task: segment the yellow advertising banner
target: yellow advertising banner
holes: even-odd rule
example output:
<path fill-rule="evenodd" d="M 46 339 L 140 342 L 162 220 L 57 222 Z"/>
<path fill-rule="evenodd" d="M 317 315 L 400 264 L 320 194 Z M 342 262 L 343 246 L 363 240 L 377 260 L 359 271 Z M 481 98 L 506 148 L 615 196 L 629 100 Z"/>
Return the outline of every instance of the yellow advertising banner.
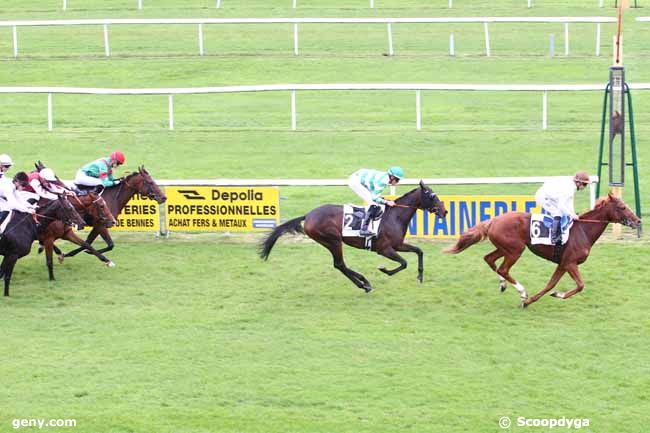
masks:
<path fill-rule="evenodd" d="M 440 196 L 449 214 L 445 219 L 440 219 L 434 214 L 418 210 L 411 221 L 407 230 L 407 236 L 425 238 L 456 238 L 469 229 L 482 222 L 507 212 L 515 211 L 522 212 L 539 212 L 534 197 L 521 195 L 501 196 L 473 196 L 460 195 L 456 196 Z"/>
<path fill-rule="evenodd" d="M 253 231 L 274 228 L 279 224 L 279 192 L 277 187 L 214 187 L 185 186 L 181 187 L 166 187 L 165 191 L 167 198 L 165 205 L 166 211 L 166 226 L 168 231 Z"/>

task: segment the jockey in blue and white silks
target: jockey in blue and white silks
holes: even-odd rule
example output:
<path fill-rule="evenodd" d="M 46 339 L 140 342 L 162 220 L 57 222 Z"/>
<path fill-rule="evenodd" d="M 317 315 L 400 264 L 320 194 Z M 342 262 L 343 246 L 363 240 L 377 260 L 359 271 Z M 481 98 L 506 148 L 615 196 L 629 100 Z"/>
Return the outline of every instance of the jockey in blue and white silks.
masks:
<path fill-rule="evenodd" d="M 395 205 L 394 201 L 390 200 L 385 200 L 381 195 L 386 186 L 391 185 L 396 185 L 404 176 L 404 172 L 400 167 L 394 166 L 386 172 L 368 169 L 361 169 L 352 174 L 349 178 L 348 186 L 362 199 L 371 204 L 365 216 L 361 226 L 360 236 L 370 236 L 374 235 L 368 229 L 369 221 L 376 216 L 381 209 L 377 204 L 384 204 L 391 207 Z"/>
<path fill-rule="evenodd" d="M 537 192 L 535 196 L 537 204 L 542 209 L 542 213 L 553 218 L 553 224 L 551 230 L 552 241 L 556 246 L 556 251 L 561 245 L 562 240 L 561 225 L 561 221 L 564 216 L 576 221 L 578 217 L 574 209 L 574 197 L 576 192 L 585 188 L 590 182 L 589 176 L 586 172 L 580 171 L 573 178 L 567 177 L 557 179 L 547 180 Z"/>

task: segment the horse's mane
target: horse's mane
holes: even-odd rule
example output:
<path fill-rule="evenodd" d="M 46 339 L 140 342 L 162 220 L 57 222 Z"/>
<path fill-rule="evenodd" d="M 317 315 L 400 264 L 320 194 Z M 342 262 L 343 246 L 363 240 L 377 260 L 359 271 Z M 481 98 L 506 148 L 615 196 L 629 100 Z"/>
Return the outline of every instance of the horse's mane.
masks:
<path fill-rule="evenodd" d="M 395 199 L 396 204 L 397 203 L 406 198 L 416 191 L 420 189 L 420 187 L 417 187 L 412 190 L 406 193 Z"/>
<path fill-rule="evenodd" d="M 590 209 L 584 212 L 579 215 L 581 218 L 586 217 L 588 217 L 599 211 L 604 207 L 612 202 L 612 201 L 617 200 L 615 197 L 608 195 L 609 196 L 602 197 L 597 200 L 593 209 Z"/>

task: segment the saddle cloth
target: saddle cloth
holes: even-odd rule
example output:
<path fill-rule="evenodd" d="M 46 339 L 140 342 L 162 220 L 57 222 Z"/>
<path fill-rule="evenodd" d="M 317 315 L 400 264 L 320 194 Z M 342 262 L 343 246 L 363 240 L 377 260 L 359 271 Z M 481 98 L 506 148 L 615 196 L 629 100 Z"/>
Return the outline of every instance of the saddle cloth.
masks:
<path fill-rule="evenodd" d="M 547 215 L 541 214 L 531 214 L 530 233 L 531 244 L 536 245 L 554 245 L 551 241 L 551 230 L 553 218 Z M 568 241 L 570 229 L 572 227 L 573 221 L 567 217 L 562 217 L 561 223 L 562 233 L 562 244 L 564 245 Z"/>
<path fill-rule="evenodd" d="M 370 206 L 362 207 L 348 204 L 343 206 L 342 237 L 359 237 L 359 233 L 361 226 L 361 224 L 369 207 Z M 380 205 L 381 209 L 379 216 L 370 221 L 368 228 L 372 233 L 377 234 L 381 221 L 381 219 L 384 214 L 384 205 Z"/>

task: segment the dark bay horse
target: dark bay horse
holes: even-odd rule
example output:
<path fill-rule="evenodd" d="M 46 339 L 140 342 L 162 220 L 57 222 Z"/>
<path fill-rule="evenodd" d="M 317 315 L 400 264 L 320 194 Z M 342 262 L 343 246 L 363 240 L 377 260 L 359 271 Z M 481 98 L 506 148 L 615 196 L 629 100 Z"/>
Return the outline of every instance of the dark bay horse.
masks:
<path fill-rule="evenodd" d="M 262 242 L 259 255 L 266 260 L 278 238 L 286 233 L 301 233 L 305 234 L 328 249 L 332 255 L 334 261 L 333 265 L 356 285 L 367 292 L 372 291 L 372 286 L 364 276 L 347 267 L 344 261 L 342 247 L 343 243 L 356 248 L 365 249 L 365 239 L 361 237 L 342 237 L 343 206 L 337 205 L 325 205 L 312 210 L 303 216 L 291 220 L 275 228 Z M 422 284 L 423 276 L 423 253 L 421 249 L 415 246 L 405 243 L 404 239 L 408 225 L 417 209 L 433 212 L 440 218 L 444 218 L 447 214 L 444 204 L 432 190 L 420 181 L 420 186 L 395 200 L 396 207 L 386 207 L 384 216 L 381 221 L 377 238 L 373 241 L 371 250 L 391 260 L 398 262 L 400 266 L 390 270 L 380 266 L 379 270 L 388 275 L 393 275 L 407 267 L 407 262 L 397 252 L 415 252 L 418 257 L 418 281 Z M 301 224 L 304 219 L 304 229 Z"/>
<path fill-rule="evenodd" d="M 77 235 L 72 227 L 59 220 L 51 221 L 44 230 L 40 231 L 38 237 L 46 253 L 46 262 L 50 281 L 55 280 L 53 270 L 53 250 L 56 248 L 54 242 L 58 239 L 63 239 L 76 244 L 86 249 L 109 267 L 114 266 L 113 262 L 108 259 L 83 240 Z M 105 227 L 110 228 L 115 224 L 115 220 L 102 197 L 97 194 L 92 192 L 86 195 L 78 196 L 74 195 L 68 196 L 68 200 L 72 203 L 76 211 L 87 220 L 92 221 L 100 221 Z M 63 256 L 59 251 L 59 261 L 63 263 Z"/>
<path fill-rule="evenodd" d="M 535 254 L 549 261 L 553 261 L 554 246 L 540 245 L 530 245 L 530 214 L 518 212 L 507 213 L 482 223 L 464 233 L 453 247 L 444 251 L 451 254 L 456 254 L 487 238 L 497 249 L 483 257 L 489 267 L 499 275 L 501 292 L 505 290 L 508 281 L 513 284 L 518 291 L 522 300 L 522 306 L 527 307 L 553 288 L 567 271 L 578 286 L 567 293 L 555 291 L 550 294 L 556 298 L 567 299 L 584 289 L 584 283 L 577 267 L 586 261 L 592 247 L 602 234 L 609 223 L 620 223 L 633 228 L 640 227 L 641 221 L 622 200 L 615 197 L 610 193 L 607 197 L 601 198 L 596 204 L 595 208 L 581 214 L 570 229 L 569 239 L 563 248 L 558 265 L 546 287 L 530 298 L 522 285 L 508 273 L 527 247 Z M 496 261 L 502 257 L 505 259 L 497 269 Z"/>
<path fill-rule="evenodd" d="M 133 196 L 134 194 L 138 193 L 151 199 L 162 205 L 166 200 L 166 196 L 143 166 L 136 171 L 130 174 L 121 180 L 120 184 L 105 188 L 101 194 L 114 218 L 117 218 L 124 207 Z M 113 249 L 114 244 L 107 228 L 100 220 L 93 220 L 92 223 L 93 228 L 85 241 L 90 245 L 100 235 L 107 245 L 105 248 L 97 250 L 100 253 L 104 253 Z M 84 247 L 80 247 L 64 255 L 67 257 L 71 257 L 86 249 Z"/>
<path fill-rule="evenodd" d="M 15 211 L 0 240 L 0 254 L 5 257 L 0 265 L 0 274 L 4 279 L 4 296 L 9 296 L 9 287 L 14 267 L 18 259 L 29 254 L 33 241 L 37 239 L 40 232 L 53 221 L 59 220 L 68 225 L 76 224 L 83 228 L 84 222 L 69 202 L 64 197 L 60 197 L 56 200 L 50 201 L 37 211 L 38 224 L 34 219 L 32 215 Z"/>

